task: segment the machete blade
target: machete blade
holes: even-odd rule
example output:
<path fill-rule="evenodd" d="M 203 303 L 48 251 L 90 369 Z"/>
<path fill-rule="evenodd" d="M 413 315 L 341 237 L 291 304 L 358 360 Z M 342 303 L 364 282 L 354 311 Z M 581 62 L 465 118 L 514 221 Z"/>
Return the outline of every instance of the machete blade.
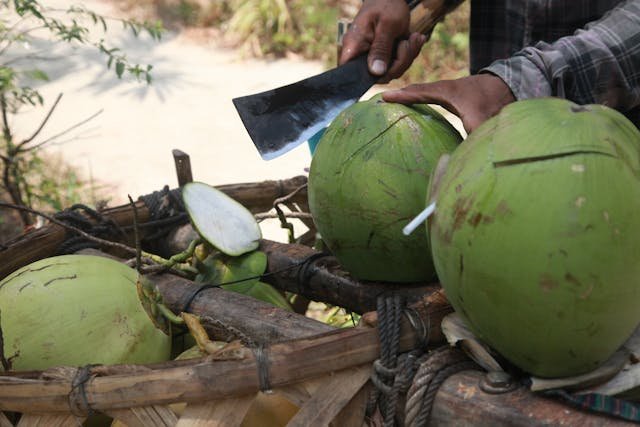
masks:
<path fill-rule="evenodd" d="M 281 87 L 263 92 L 233 99 L 234 104 L 248 133 L 263 159 L 268 160 L 278 157 L 306 141 L 320 131 L 344 109 L 355 102 L 376 83 L 378 77 L 369 73 L 365 54 L 338 67 L 315 76 Z"/>

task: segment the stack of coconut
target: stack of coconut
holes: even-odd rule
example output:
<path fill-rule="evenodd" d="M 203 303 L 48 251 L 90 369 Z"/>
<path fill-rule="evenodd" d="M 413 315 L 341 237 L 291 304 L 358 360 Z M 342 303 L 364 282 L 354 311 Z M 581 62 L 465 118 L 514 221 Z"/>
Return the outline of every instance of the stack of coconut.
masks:
<path fill-rule="evenodd" d="M 329 126 L 314 155 L 309 178 L 309 203 L 317 228 L 326 245 L 349 272 L 360 279 L 405 282 L 432 280 L 437 276 L 454 308 L 478 338 L 518 368 L 540 377 L 566 377 L 591 371 L 607 360 L 630 336 L 640 321 L 640 214 L 640 132 L 622 114 L 600 105 L 579 106 L 565 100 L 548 98 L 515 102 L 473 132 L 464 142 L 449 123 L 429 107 L 388 104 L 376 97 L 347 109 Z M 424 228 L 406 237 L 401 230 L 430 203 L 435 203 L 435 212 Z"/>

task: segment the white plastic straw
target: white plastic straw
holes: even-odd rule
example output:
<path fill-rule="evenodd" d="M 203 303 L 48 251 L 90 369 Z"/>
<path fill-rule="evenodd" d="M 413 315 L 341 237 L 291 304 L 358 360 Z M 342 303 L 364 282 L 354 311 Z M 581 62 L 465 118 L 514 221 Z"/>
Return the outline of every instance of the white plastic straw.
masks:
<path fill-rule="evenodd" d="M 402 230 L 404 235 L 409 235 L 430 216 L 432 215 L 435 210 L 436 206 L 435 202 L 430 204 L 419 214 L 408 224 Z"/>

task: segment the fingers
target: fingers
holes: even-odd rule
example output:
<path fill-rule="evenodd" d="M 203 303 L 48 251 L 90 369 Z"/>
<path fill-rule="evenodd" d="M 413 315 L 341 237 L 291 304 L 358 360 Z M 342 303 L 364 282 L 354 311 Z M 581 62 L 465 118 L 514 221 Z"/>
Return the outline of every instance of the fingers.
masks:
<path fill-rule="evenodd" d="M 405 0 L 366 0 L 356 16 L 350 28 L 343 37 L 342 48 L 339 60 L 340 65 L 368 51 L 368 61 L 369 71 L 375 75 L 382 76 L 387 73 L 392 57 L 395 40 L 408 36 L 409 20 L 409 8 Z M 408 50 L 412 51 L 414 47 Z"/>
<path fill-rule="evenodd" d="M 466 131 L 469 132 L 482 122 L 475 110 L 476 102 L 471 102 L 463 96 L 459 96 L 460 90 L 460 86 L 465 86 L 464 82 L 460 84 L 460 80 L 441 81 L 423 84 L 414 84 L 399 90 L 384 92 L 382 96 L 385 102 L 393 102 L 410 105 L 411 104 L 435 104 L 441 106 L 461 119 Z M 472 121 L 467 120 L 471 115 Z"/>
<path fill-rule="evenodd" d="M 452 89 L 446 80 L 437 82 L 421 84 L 413 84 L 401 89 L 384 92 L 382 96 L 385 101 L 406 104 L 435 103 L 446 107 L 445 104 L 449 104 L 452 97 Z"/>
<path fill-rule="evenodd" d="M 375 36 L 372 42 L 368 57 L 369 70 L 373 75 L 384 76 L 388 72 L 390 64 L 393 58 L 394 45 L 397 39 L 408 37 L 409 17 L 408 6 L 406 12 L 400 15 L 382 14 L 379 18 L 375 30 Z M 402 50 L 406 56 L 411 48 L 406 40 L 399 43 L 404 45 Z M 399 45 L 395 55 L 398 55 L 400 49 Z"/>
<path fill-rule="evenodd" d="M 368 59 L 369 70 L 373 75 L 382 76 L 386 74 L 389 63 L 391 59 L 395 38 L 390 36 L 387 30 L 383 30 L 383 25 L 379 25 L 377 28 L 376 35 L 373 41 L 369 52 Z"/>
<path fill-rule="evenodd" d="M 398 43 L 395 60 L 393 61 L 386 74 L 380 82 L 381 83 L 386 83 L 401 76 L 411 65 L 420 52 L 427 39 L 425 35 L 417 33 L 412 33 L 408 40 L 404 40 Z"/>
<path fill-rule="evenodd" d="M 515 97 L 504 81 L 498 77 L 490 74 L 480 74 L 453 80 L 444 80 L 432 83 L 411 85 L 399 90 L 384 92 L 382 96 L 385 101 L 407 104 L 430 103 L 440 105 L 450 112 L 458 116 L 462 120 L 465 130 L 469 133 L 491 117 L 498 113 L 505 105 L 515 101 Z"/>
<path fill-rule="evenodd" d="M 369 51 L 374 35 L 373 29 L 369 26 L 360 24 L 355 20 L 347 32 L 344 35 L 342 41 L 342 49 L 338 63 L 342 64 L 368 51 Z"/>

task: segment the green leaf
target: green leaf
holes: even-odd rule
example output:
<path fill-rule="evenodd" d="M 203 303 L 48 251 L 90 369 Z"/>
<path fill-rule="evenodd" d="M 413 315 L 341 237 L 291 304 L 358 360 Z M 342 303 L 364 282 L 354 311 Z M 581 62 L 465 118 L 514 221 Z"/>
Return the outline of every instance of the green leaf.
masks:
<path fill-rule="evenodd" d="M 265 253 L 260 251 L 254 251 L 238 257 L 233 257 L 220 253 L 212 254 L 204 260 L 199 267 L 200 273 L 196 278 L 196 282 L 219 285 L 226 290 L 243 294 L 274 305 L 284 309 L 291 310 L 291 306 L 279 291 L 270 285 L 259 281 L 267 266 L 267 257 Z"/>
<path fill-rule="evenodd" d="M 198 281 L 219 285 L 221 284 L 243 280 L 248 280 L 249 283 L 257 281 L 266 269 L 267 263 L 267 257 L 265 253 L 260 251 L 254 251 L 244 255 L 235 257 L 229 256 L 219 252 L 208 256 L 202 263 L 201 272 L 203 273 L 198 277 Z"/>
<path fill-rule="evenodd" d="M 223 286 L 221 287 L 227 290 L 243 294 L 268 303 L 281 308 L 292 311 L 291 306 L 281 293 L 270 285 L 260 281 L 252 283 L 240 283 Z"/>
<path fill-rule="evenodd" d="M 31 78 L 36 80 L 45 81 L 49 81 L 49 76 L 43 71 L 38 69 L 34 69 L 27 72 L 27 75 Z"/>
<path fill-rule="evenodd" d="M 117 77 L 120 78 L 121 78 L 125 70 L 125 63 L 121 61 L 117 61 L 116 64 L 116 69 L 115 67 Z"/>

